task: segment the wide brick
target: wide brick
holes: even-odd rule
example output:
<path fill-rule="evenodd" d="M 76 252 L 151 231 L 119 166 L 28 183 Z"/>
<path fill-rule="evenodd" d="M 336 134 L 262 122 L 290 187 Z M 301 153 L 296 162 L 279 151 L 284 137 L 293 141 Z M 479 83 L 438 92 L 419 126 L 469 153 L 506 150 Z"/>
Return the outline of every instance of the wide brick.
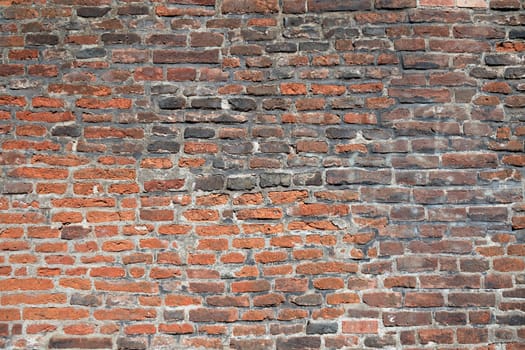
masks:
<path fill-rule="evenodd" d="M 375 0 L 375 7 L 378 9 L 394 9 L 409 8 L 413 8 L 417 7 L 417 3 L 416 0 Z"/>
<path fill-rule="evenodd" d="M 81 338 L 71 337 L 72 338 L 55 336 L 49 340 L 48 347 L 51 349 L 65 349 L 69 348 L 88 349 L 107 349 L 112 348 L 113 344 L 112 339 L 108 337 L 85 337 Z"/>
<path fill-rule="evenodd" d="M 401 311 L 399 312 L 388 312 L 383 314 L 383 321 L 384 325 L 388 327 L 397 326 L 418 326 L 427 325 L 431 323 L 431 314 L 428 312 L 409 312 Z"/>
<path fill-rule="evenodd" d="M 221 7 L 223 13 L 235 13 L 239 14 L 246 13 L 272 13 L 278 11 L 278 0 L 263 0 L 254 2 L 249 0 L 224 0 Z"/>
<path fill-rule="evenodd" d="M 376 307 L 400 307 L 401 305 L 402 295 L 399 293 L 387 293 L 375 292 L 373 293 L 369 293 L 363 294 L 363 302 L 368 305 Z"/>
<path fill-rule="evenodd" d="M 167 63 L 219 63 L 219 51 L 217 50 L 191 51 L 177 50 L 154 50 L 153 53 L 153 63 L 160 63 L 158 64 Z"/>
<path fill-rule="evenodd" d="M 314 12 L 346 11 L 367 10 L 371 9 L 372 1 L 370 0 L 331 0 L 333 1 L 325 0 L 308 0 L 307 2 L 308 10 Z"/>
<path fill-rule="evenodd" d="M 391 175 L 389 170 L 384 170 L 372 171 L 357 169 L 345 169 L 339 170 L 328 170 L 326 173 L 326 180 L 328 184 L 336 185 L 349 184 L 389 184 L 391 180 Z"/>
<path fill-rule="evenodd" d="M 452 344 L 454 340 L 454 334 L 453 330 L 446 329 L 442 330 L 438 329 L 427 329 L 423 330 L 419 330 L 418 333 L 420 340 L 422 344 L 436 343 L 439 344 Z"/>
<path fill-rule="evenodd" d="M 444 298 L 442 294 L 438 293 L 427 293 L 411 292 L 406 294 L 404 303 L 406 307 L 439 307 L 444 305 Z"/>
<path fill-rule="evenodd" d="M 342 333 L 359 334 L 376 334 L 378 331 L 378 320 L 360 320 L 358 321 L 343 321 L 342 326 Z"/>
<path fill-rule="evenodd" d="M 488 329 L 468 328 L 458 328 L 457 331 L 457 335 L 458 343 L 463 344 L 474 344 L 483 343 L 487 341 L 488 337 Z"/>
<path fill-rule="evenodd" d="M 87 318 L 89 314 L 88 310 L 84 309 L 73 308 L 65 307 L 60 308 L 58 307 L 33 307 L 31 308 L 25 308 L 23 311 L 23 315 L 24 319 L 29 320 L 75 320 Z"/>
<path fill-rule="evenodd" d="M 201 308 L 197 309 L 191 310 L 190 309 L 189 316 L 190 321 L 195 322 L 235 322 L 238 318 L 238 314 L 237 310 L 232 308 L 228 309 L 210 309 Z"/>

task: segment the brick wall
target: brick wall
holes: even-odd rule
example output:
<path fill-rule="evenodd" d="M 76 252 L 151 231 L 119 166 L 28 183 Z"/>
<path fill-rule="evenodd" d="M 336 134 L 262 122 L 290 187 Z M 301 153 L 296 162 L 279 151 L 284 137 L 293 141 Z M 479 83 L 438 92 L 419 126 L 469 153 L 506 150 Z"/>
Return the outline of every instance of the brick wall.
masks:
<path fill-rule="evenodd" d="M 0 192 L 0 347 L 11 349 L 275 349 L 279 350 L 371 348 L 516 350 L 525 348 L 525 207 L 523 196 L 525 77 L 525 2 L 518 0 L 66 0 L 0 0 Z"/>

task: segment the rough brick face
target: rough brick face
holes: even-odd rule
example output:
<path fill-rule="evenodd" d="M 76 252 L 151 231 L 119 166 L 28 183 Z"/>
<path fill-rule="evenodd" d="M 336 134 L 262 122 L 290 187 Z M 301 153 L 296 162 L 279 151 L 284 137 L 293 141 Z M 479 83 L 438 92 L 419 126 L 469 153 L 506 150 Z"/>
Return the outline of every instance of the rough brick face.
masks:
<path fill-rule="evenodd" d="M 316 349 L 525 349 L 525 204 L 523 197 L 525 82 L 525 2 L 518 0 L 37 0 L 0 1 L 0 349 L 208 349 L 269 350 Z"/>

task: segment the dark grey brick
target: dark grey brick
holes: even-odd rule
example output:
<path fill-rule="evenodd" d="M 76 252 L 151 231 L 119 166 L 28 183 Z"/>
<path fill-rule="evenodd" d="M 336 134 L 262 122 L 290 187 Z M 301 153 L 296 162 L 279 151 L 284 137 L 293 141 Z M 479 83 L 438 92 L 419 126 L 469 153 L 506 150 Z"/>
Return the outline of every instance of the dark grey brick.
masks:
<path fill-rule="evenodd" d="M 291 148 L 289 144 L 285 142 L 273 141 L 275 142 L 268 142 L 260 143 L 259 147 L 261 152 L 266 153 L 289 153 L 291 152 Z"/>
<path fill-rule="evenodd" d="M 290 107 L 291 103 L 292 103 L 290 99 L 284 98 L 271 98 L 269 99 L 264 99 L 263 102 L 263 108 L 266 110 L 286 110 Z"/>
<path fill-rule="evenodd" d="M 314 336 L 305 336 L 301 337 L 281 337 L 277 338 L 276 349 L 279 350 L 307 350 L 320 349 L 321 345 L 321 338 Z"/>
<path fill-rule="evenodd" d="M 525 39 L 525 29 L 511 29 L 509 32 L 509 38 L 512 39 Z"/>
<path fill-rule="evenodd" d="M 327 42 L 321 42 L 316 41 L 312 42 L 300 42 L 299 45 L 299 50 L 302 51 L 326 51 L 329 47 L 329 43 Z"/>
<path fill-rule="evenodd" d="M 178 153 L 180 149 L 180 144 L 176 142 L 170 141 L 156 141 L 149 144 L 148 145 L 147 149 L 149 152 L 158 153 Z"/>
<path fill-rule="evenodd" d="M 161 94 L 175 94 L 179 91 L 179 87 L 173 84 L 162 84 L 158 85 L 155 85 L 151 86 L 151 93 L 154 95 Z"/>
<path fill-rule="evenodd" d="M 276 30 L 269 29 L 265 28 L 260 30 L 248 28 L 244 28 L 242 29 L 241 30 L 241 34 L 244 39 L 244 40 L 251 41 L 258 41 L 273 40 L 277 38 L 278 31 Z"/>
<path fill-rule="evenodd" d="M 117 44 L 128 45 L 135 44 L 140 42 L 140 36 L 136 34 L 132 33 L 121 34 L 105 33 L 101 35 L 101 38 L 102 42 L 107 45 L 112 45 Z"/>
<path fill-rule="evenodd" d="M 525 315 L 521 314 L 514 314 L 510 315 L 496 316 L 496 321 L 498 325 L 520 326 L 522 326 L 525 324 Z"/>
<path fill-rule="evenodd" d="M 358 29 L 344 27 L 346 28 L 332 28 L 325 31 L 324 34 L 325 38 L 330 39 L 345 39 L 358 37 L 360 34 Z M 381 35 L 381 33 L 376 33 L 371 35 Z M 383 35 L 384 33 L 384 28 L 383 30 Z M 370 35 L 372 34 L 367 34 Z"/>
<path fill-rule="evenodd" d="M 356 137 L 356 131 L 352 129 L 336 127 L 330 127 L 332 128 L 327 128 L 325 132 L 327 137 L 333 139 L 351 139 Z"/>
<path fill-rule="evenodd" d="M 29 45 L 57 45 L 59 42 L 59 38 L 57 35 L 47 34 L 28 34 L 26 37 L 26 43 Z"/>
<path fill-rule="evenodd" d="M 192 108 L 201 109 L 220 109 L 222 108 L 221 103 L 221 98 L 207 97 L 205 98 L 193 98 L 191 101 L 191 106 Z"/>
<path fill-rule="evenodd" d="M 319 172 L 315 172 L 313 173 L 309 173 L 295 174 L 293 177 L 293 182 L 295 185 L 306 186 L 318 186 L 322 185 L 322 174 Z"/>
<path fill-rule="evenodd" d="M 120 15 L 145 15 L 149 13 L 149 7 L 145 6 L 133 5 L 128 5 L 130 6 L 125 6 L 118 8 L 117 14 Z"/>
<path fill-rule="evenodd" d="M 225 182 L 224 176 L 220 175 L 202 175 L 195 178 L 195 189 L 197 190 L 210 191 L 219 190 L 223 189 Z"/>
<path fill-rule="evenodd" d="M 101 48 L 88 48 L 90 49 L 86 49 L 78 51 L 75 56 L 79 59 L 87 59 L 91 58 L 104 57 L 107 55 L 107 51 L 105 49 Z"/>
<path fill-rule="evenodd" d="M 485 63 L 490 66 L 498 66 L 513 65 L 519 63 L 518 59 L 514 56 L 505 54 L 493 54 L 491 55 L 486 55 L 485 58 Z"/>
<path fill-rule="evenodd" d="M 507 79 L 521 79 L 525 78 L 525 68 L 521 67 L 514 67 L 516 68 L 510 67 L 512 68 L 508 68 L 505 70 L 504 77 Z"/>
<path fill-rule="evenodd" d="M 144 340 L 140 340 L 131 338 L 118 338 L 117 343 L 117 349 L 120 350 L 145 350 L 147 349 L 147 345 Z"/>
<path fill-rule="evenodd" d="M 255 110 L 257 107 L 256 101 L 254 99 L 248 98 L 232 98 L 228 100 L 228 101 L 231 106 L 233 110 L 245 112 Z"/>
<path fill-rule="evenodd" d="M 240 143 L 231 144 L 227 144 L 223 146 L 223 151 L 230 154 L 249 154 L 253 152 L 253 144 L 250 142 L 238 142 Z"/>
<path fill-rule="evenodd" d="M 497 72 L 492 70 L 487 69 L 482 67 L 474 67 L 470 72 L 470 76 L 475 78 L 488 79 L 493 79 L 497 78 Z"/>
<path fill-rule="evenodd" d="M 370 336 L 366 338 L 365 339 L 364 344 L 369 347 L 376 348 L 384 348 L 394 346 L 396 345 L 396 341 L 394 337 L 390 336 L 384 336 L 382 337 L 378 336 Z"/>
<path fill-rule="evenodd" d="M 184 138 L 195 138 L 206 139 L 213 138 L 215 135 L 215 130 L 210 128 L 196 127 L 187 127 L 184 131 Z"/>
<path fill-rule="evenodd" d="M 49 340 L 48 349 L 69 349 L 73 348 L 78 349 L 113 349 L 113 344 L 112 339 L 108 337 L 81 337 L 83 338 L 74 337 L 54 336 Z"/>
<path fill-rule="evenodd" d="M 266 52 L 271 53 L 276 53 L 280 52 L 287 53 L 292 53 L 297 51 L 297 45 L 296 43 L 286 42 L 279 42 L 281 43 L 277 43 L 267 44 L 265 48 Z"/>
<path fill-rule="evenodd" d="M 81 134 L 81 129 L 79 126 L 69 125 L 67 126 L 55 126 L 51 131 L 51 135 L 54 136 L 62 136 L 75 137 L 79 137 Z"/>
<path fill-rule="evenodd" d="M 77 16 L 81 17 L 88 18 L 102 17 L 108 13 L 111 9 L 110 7 L 82 7 L 77 9 Z"/>
<path fill-rule="evenodd" d="M 179 129 L 173 126 L 157 125 L 156 125 L 152 127 L 152 132 L 154 135 L 163 136 L 169 136 L 178 135 L 179 133 Z"/>
<path fill-rule="evenodd" d="M 307 325 L 306 330 L 306 334 L 332 334 L 337 333 L 338 329 L 338 324 L 335 322 L 309 322 Z"/>
<path fill-rule="evenodd" d="M 278 173 L 264 173 L 260 175 L 260 187 L 264 188 L 271 187 L 276 187 L 281 186 L 286 187 L 290 186 L 291 182 L 291 176 L 290 174 Z"/>
<path fill-rule="evenodd" d="M 249 190 L 253 189 L 256 185 L 256 178 L 253 176 L 244 176 L 240 177 L 231 177 L 227 179 L 227 188 L 230 190 Z"/>
<path fill-rule="evenodd" d="M 348 11 L 363 10 L 367 10 L 371 9 L 371 0 L 309 0 L 307 1 L 309 11 L 315 12 L 336 11 Z"/>
<path fill-rule="evenodd" d="M 185 107 L 186 102 L 184 98 L 182 97 L 169 97 L 159 100 L 158 104 L 160 109 L 170 110 L 181 109 Z"/>

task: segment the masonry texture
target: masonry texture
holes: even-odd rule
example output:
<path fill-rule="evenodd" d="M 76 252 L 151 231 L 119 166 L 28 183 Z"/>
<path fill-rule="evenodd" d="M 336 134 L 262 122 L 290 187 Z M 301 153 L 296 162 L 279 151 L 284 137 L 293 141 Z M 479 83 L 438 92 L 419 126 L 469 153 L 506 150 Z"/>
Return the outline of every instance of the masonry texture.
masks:
<path fill-rule="evenodd" d="M 248 350 L 359 349 L 461 349 L 524 350 L 525 346 L 525 206 L 523 195 L 525 116 L 525 2 L 516 0 L 39 0 L 1 0 L 0 11 L 0 349 L 244 349 Z"/>

